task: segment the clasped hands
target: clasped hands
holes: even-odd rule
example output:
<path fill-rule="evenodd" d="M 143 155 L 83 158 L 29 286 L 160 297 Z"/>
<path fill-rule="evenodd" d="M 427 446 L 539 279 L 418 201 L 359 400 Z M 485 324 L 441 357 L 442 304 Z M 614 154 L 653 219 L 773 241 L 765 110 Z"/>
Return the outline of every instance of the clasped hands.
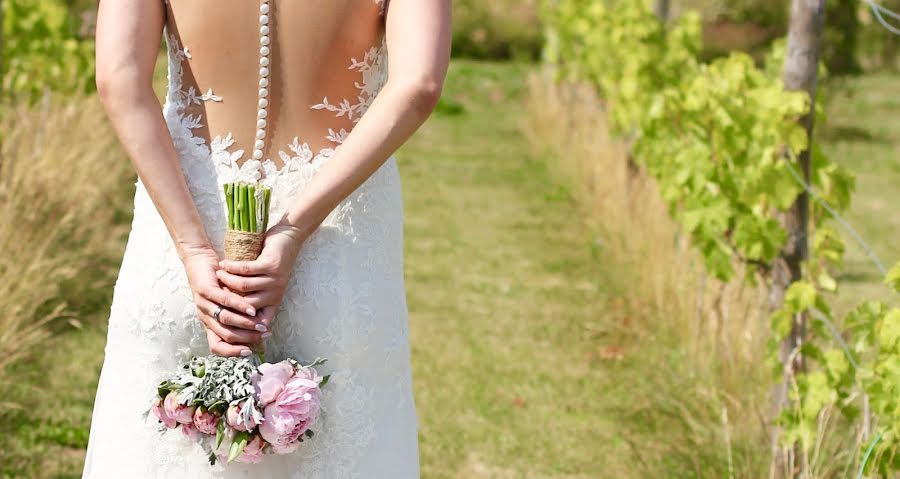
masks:
<path fill-rule="evenodd" d="M 216 252 L 207 246 L 184 254 L 183 261 L 198 311 L 198 317 L 205 327 L 211 353 L 221 356 L 248 356 L 252 353 L 250 346 L 271 334 L 272 323 L 276 312 L 282 301 L 304 238 L 296 228 L 279 223 L 273 226 L 266 232 L 262 251 L 256 260 L 246 261 L 220 260 Z M 213 317 L 219 306 L 223 307 L 217 319 Z"/>

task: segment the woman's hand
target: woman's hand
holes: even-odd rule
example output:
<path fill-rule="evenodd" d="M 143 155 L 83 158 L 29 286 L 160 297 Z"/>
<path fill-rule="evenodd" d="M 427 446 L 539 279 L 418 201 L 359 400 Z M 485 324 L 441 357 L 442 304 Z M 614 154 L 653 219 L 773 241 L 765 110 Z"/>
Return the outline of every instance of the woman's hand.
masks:
<path fill-rule="evenodd" d="M 217 253 L 211 249 L 203 248 L 183 255 L 183 262 L 193 294 L 193 298 L 198 310 L 198 317 L 206 328 L 211 352 L 221 356 L 250 355 L 252 352 L 248 346 L 260 340 L 263 332 L 267 331 L 272 315 L 270 311 L 261 311 L 235 292 L 221 286 L 216 276 L 216 272 L 219 259 Z M 220 304 L 223 308 L 217 320 L 212 316 Z"/>
<path fill-rule="evenodd" d="M 243 299 L 259 310 L 265 309 L 274 311 L 280 306 L 305 236 L 298 229 L 279 223 L 270 228 L 266 233 L 262 251 L 256 260 L 244 261 L 223 260 L 218 264 L 223 268 L 216 271 L 219 281 L 230 289 L 243 295 Z"/>

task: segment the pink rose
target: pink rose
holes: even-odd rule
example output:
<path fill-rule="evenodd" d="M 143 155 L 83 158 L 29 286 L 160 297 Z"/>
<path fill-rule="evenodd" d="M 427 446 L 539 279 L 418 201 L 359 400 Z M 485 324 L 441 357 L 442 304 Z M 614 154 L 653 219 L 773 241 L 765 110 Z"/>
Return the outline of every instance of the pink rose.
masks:
<path fill-rule="evenodd" d="M 244 463 L 256 463 L 260 462 L 263 456 L 263 449 L 266 443 L 259 435 L 253 435 L 245 447 L 241 455 L 234 460 Z"/>
<path fill-rule="evenodd" d="M 219 417 L 202 407 L 198 407 L 195 411 L 193 417 L 193 424 L 199 431 L 205 434 L 212 435 L 216 434 L 216 429 Z"/>
<path fill-rule="evenodd" d="M 286 360 L 278 363 L 265 363 L 260 365 L 258 369 L 259 373 L 252 376 L 251 380 L 258 393 L 259 404 L 264 407 L 274 400 L 277 395 L 280 394 L 288 380 L 294 375 L 294 366 Z"/>
<path fill-rule="evenodd" d="M 226 414 L 226 423 L 237 431 L 246 431 L 253 430 L 257 425 L 252 413 L 249 418 L 249 428 L 240 419 L 239 411 L 246 403 L 234 404 L 228 407 Z"/>
<path fill-rule="evenodd" d="M 314 370 L 302 370 L 286 382 L 280 392 L 263 410 L 264 420 L 260 426 L 260 433 L 266 441 L 272 444 L 274 450 L 279 453 L 289 452 L 297 447 L 293 443 L 314 423 L 318 416 L 320 408 L 320 395 L 321 391 L 318 386 L 320 381 L 316 381 L 317 376 Z"/>
<path fill-rule="evenodd" d="M 200 433 L 196 427 L 191 423 L 187 424 L 182 424 L 180 428 L 183 434 L 193 440 L 197 440 L 200 436 Z"/>
<path fill-rule="evenodd" d="M 152 411 L 157 418 L 168 428 L 175 428 L 177 425 L 177 421 L 171 416 L 167 412 L 163 406 L 162 399 L 157 399 L 152 407 Z"/>
<path fill-rule="evenodd" d="M 166 413 L 173 418 L 180 424 L 189 424 L 193 422 L 193 416 L 195 408 L 196 407 L 184 405 L 178 403 L 178 393 L 175 391 L 171 391 L 166 397 L 163 404 Z"/>

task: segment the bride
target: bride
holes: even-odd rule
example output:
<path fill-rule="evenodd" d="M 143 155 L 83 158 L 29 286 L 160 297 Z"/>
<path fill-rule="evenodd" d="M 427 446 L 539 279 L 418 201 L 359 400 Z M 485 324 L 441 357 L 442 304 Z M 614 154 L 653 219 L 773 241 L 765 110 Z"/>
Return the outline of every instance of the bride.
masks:
<path fill-rule="evenodd" d="M 416 409 L 413 397 L 403 267 L 401 189 L 394 153 L 414 132 L 434 109 L 448 67 L 450 0 L 100 0 L 97 31 L 97 86 L 108 115 L 137 172 L 132 228 L 113 293 L 105 355 L 97 389 L 83 478 L 167 478 L 242 477 L 315 479 L 419 477 Z M 260 464 L 210 465 L 202 448 L 175 430 L 160 435 L 156 417 L 144 416 L 159 381 L 191 355 L 247 356 L 256 341 L 264 341 L 268 360 L 329 358 L 319 371 L 332 377 L 324 392 L 316 436 L 291 455 L 267 455 Z M 270 223 L 260 257 L 253 261 L 222 261 L 226 218 L 223 184 L 234 181 L 256 182 L 272 187 Z M 168 86 L 162 110 L 151 84 L 161 38 L 167 46 Z"/>

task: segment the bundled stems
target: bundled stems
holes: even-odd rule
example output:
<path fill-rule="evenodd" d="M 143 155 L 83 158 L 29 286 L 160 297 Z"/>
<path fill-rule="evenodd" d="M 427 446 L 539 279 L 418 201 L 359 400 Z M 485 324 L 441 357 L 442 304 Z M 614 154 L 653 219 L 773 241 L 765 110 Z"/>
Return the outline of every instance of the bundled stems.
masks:
<path fill-rule="evenodd" d="M 227 224 L 228 230 L 257 233 L 264 233 L 268 226 L 271 189 L 262 185 L 236 182 L 223 184 L 226 205 L 228 210 Z"/>
<path fill-rule="evenodd" d="M 259 232 L 258 226 L 256 220 L 256 206 L 255 189 L 254 185 L 248 185 L 247 196 L 248 205 L 247 214 L 250 231 Z"/>

